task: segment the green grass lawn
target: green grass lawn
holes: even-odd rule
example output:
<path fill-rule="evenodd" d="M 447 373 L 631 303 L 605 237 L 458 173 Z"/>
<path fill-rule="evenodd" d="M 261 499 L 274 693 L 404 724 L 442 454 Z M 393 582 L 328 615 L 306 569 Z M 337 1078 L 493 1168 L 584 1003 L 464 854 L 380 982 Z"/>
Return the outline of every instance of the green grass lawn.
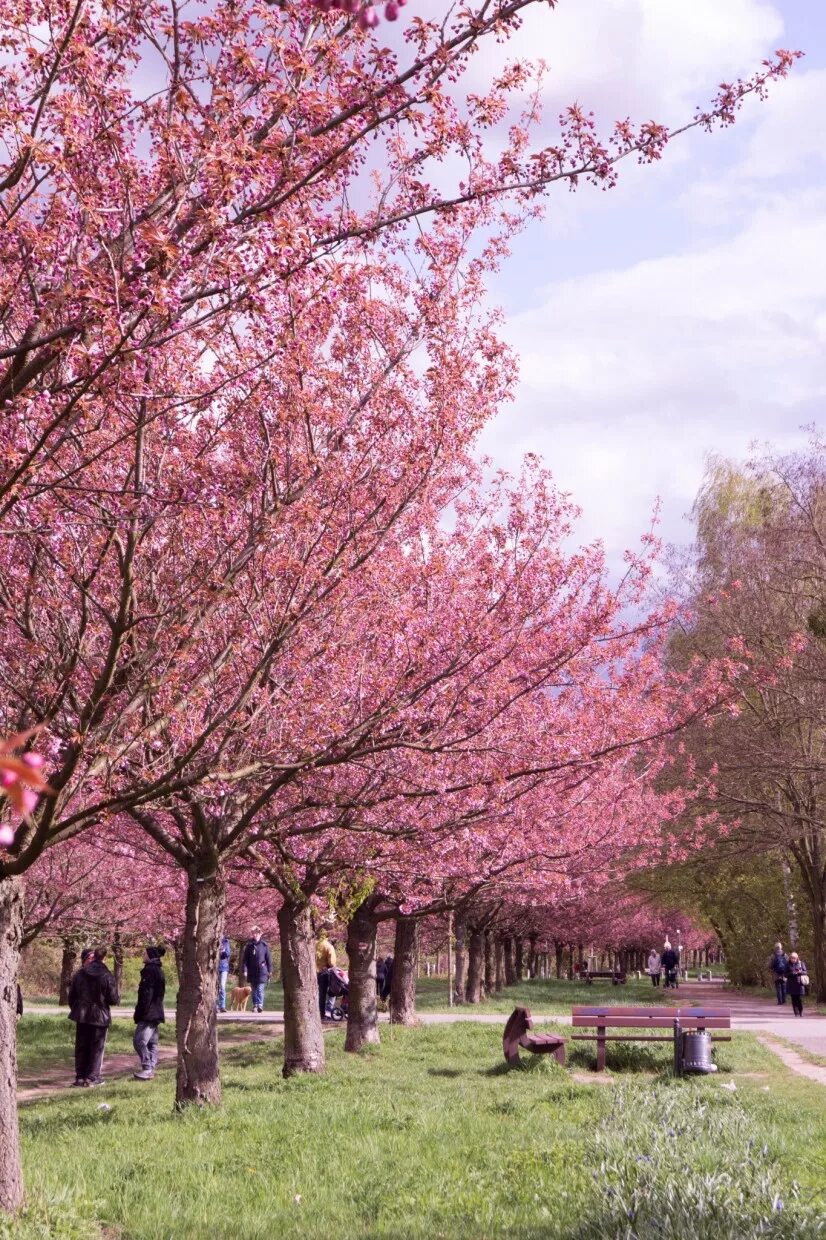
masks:
<path fill-rule="evenodd" d="M 680 993 L 653 988 L 648 978 L 639 981 L 629 979 L 625 985 L 613 986 L 610 981 L 598 980 L 589 985 L 583 982 L 552 979 L 537 979 L 520 982 L 487 999 L 483 1004 L 457 1007 L 454 1011 L 510 1013 L 517 1004 L 527 1006 L 535 1014 L 569 1014 L 572 1005 L 581 1004 L 622 1006 L 655 1003 L 660 1005 L 667 1004 L 670 996 L 678 998 Z M 417 984 L 417 1008 L 421 1011 L 449 1011 L 446 978 L 420 978 Z"/>
<path fill-rule="evenodd" d="M 21 1078 L 36 1078 L 39 1072 L 65 1065 L 67 1078 L 73 1077 L 75 1025 L 65 1017 L 28 1014 L 18 1024 L 18 1073 Z M 133 1052 L 132 1040 L 134 1031 L 134 1024 L 123 1020 L 116 1020 L 111 1026 L 107 1037 L 106 1054 L 110 1055 L 122 1052 Z M 173 1045 L 175 1036 L 173 1024 L 160 1026 L 160 1040 L 162 1045 Z"/>
<path fill-rule="evenodd" d="M 129 1080 L 24 1106 L 21 1119 L 30 1207 L 12 1230 L 0 1224 L 2 1237 L 125 1240 L 305 1240 L 390 1240 L 601 1239 L 736 1240 L 757 1236 L 802 1240 L 826 1234 L 826 1112 L 822 1090 L 788 1073 L 776 1058 L 745 1034 L 717 1049 L 721 1071 L 716 1077 L 673 1080 L 668 1046 L 615 1046 L 609 1052 L 613 1084 L 591 1084 L 592 1047 L 576 1047 L 568 1070 L 537 1056 L 515 1071 L 503 1064 L 499 1028 L 467 1024 L 383 1031 L 383 1045 L 365 1055 L 344 1055 L 341 1031 L 329 1035 L 327 1075 L 281 1080 L 278 1041 L 235 1048 L 224 1054 L 225 1103 L 212 1113 L 173 1115 L 173 1073 L 163 1070 L 149 1088 Z"/>

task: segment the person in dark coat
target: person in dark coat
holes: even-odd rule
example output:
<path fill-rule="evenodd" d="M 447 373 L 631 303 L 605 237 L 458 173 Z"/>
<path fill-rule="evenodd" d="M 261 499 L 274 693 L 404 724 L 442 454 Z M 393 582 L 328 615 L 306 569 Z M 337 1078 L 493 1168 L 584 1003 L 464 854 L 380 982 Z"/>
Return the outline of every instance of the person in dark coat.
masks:
<path fill-rule="evenodd" d="M 383 980 L 380 992 L 380 997 L 387 1002 L 391 991 L 394 966 L 394 960 L 392 955 L 388 955 L 383 962 Z"/>
<path fill-rule="evenodd" d="M 272 973 L 272 965 L 269 947 L 263 939 L 261 929 L 253 926 L 250 939 L 245 946 L 243 956 L 243 973 L 253 990 L 253 1010 L 259 1013 L 263 1011 L 265 987 Z"/>
<path fill-rule="evenodd" d="M 165 976 L 160 962 L 166 950 L 161 946 L 148 946 L 144 953 L 144 966 L 141 972 L 134 1018 L 136 1026 L 133 1039 L 133 1046 L 140 1059 L 140 1069 L 133 1074 L 136 1080 L 152 1080 L 158 1059 L 158 1025 L 165 1022 L 163 1002 L 165 990 Z"/>
<path fill-rule="evenodd" d="M 376 988 L 378 997 L 383 998 L 385 982 L 385 975 L 386 965 L 384 959 L 378 959 L 376 963 Z"/>
<path fill-rule="evenodd" d="M 808 980 L 808 971 L 805 964 L 796 952 L 791 952 L 788 958 L 786 969 L 786 990 L 792 1001 L 794 1015 L 802 1017 L 803 1013 L 803 999 L 806 992 Z"/>
<path fill-rule="evenodd" d="M 782 947 L 782 943 L 777 942 L 774 947 L 774 951 L 768 962 L 768 967 L 773 977 L 775 986 L 778 1005 L 784 1005 L 786 1001 L 787 968 L 789 960 Z"/>
<path fill-rule="evenodd" d="M 72 979 L 69 991 L 69 1019 L 76 1023 L 75 1048 L 75 1086 L 92 1086 L 102 1084 L 101 1071 L 107 1031 L 111 1023 L 111 1007 L 119 1002 L 114 976 L 103 963 L 107 954 L 104 948 L 86 949 L 81 953 L 81 966 Z"/>
<path fill-rule="evenodd" d="M 666 940 L 661 958 L 661 962 L 662 968 L 665 973 L 665 988 L 678 987 L 679 981 L 679 966 L 680 958 L 678 952 L 671 946 L 670 942 Z"/>

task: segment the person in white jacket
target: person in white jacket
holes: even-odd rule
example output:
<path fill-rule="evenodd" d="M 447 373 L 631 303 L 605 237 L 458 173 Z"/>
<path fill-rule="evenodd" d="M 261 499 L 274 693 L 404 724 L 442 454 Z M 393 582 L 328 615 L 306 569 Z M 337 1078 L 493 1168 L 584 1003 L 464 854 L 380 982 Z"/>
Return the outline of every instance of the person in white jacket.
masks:
<path fill-rule="evenodd" d="M 651 978 L 653 986 L 659 987 L 660 983 L 661 969 L 661 958 L 659 954 L 655 949 L 651 949 L 648 959 L 647 966 L 647 971 Z"/>

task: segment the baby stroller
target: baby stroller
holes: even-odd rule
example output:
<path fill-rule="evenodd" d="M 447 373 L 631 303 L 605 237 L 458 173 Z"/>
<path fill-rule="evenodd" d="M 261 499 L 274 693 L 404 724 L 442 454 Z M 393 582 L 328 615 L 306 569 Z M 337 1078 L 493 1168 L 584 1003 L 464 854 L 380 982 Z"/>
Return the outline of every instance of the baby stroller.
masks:
<path fill-rule="evenodd" d="M 327 1007 L 330 1018 L 336 1021 L 346 1020 L 349 1010 L 349 977 L 345 971 L 337 967 L 331 967 L 328 971 Z"/>

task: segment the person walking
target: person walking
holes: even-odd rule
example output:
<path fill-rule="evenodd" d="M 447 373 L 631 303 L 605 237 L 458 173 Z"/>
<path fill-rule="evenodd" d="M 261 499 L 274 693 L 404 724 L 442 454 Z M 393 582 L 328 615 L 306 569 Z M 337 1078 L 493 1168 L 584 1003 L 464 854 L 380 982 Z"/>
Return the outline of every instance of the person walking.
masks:
<path fill-rule="evenodd" d="M 114 977 L 104 963 L 107 954 L 105 948 L 86 949 L 81 954 L 81 966 L 72 979 L 69 991 L 69 1019 L 76 1023 L 75 1046 L 75 1087 L 94 1086 L 102 1083 L 101 1072 L 107 1031 L 111 1023 L 111 1006 L 118 1004 L 119 998 Z"/>
<path fill-rule="evenodd" d="M 165 953 L 164 946 L 148 946 L 143 953 L 144 966 L 141 972 L 136 1006 L 134 1013 L 135 1028 L 133 1046 L 140 1059 L 140 1069 L 132 1074 L 136 1080 L 151 1080 L 154 1076 L 158 1060 L 158 1031 L 160 1023 L 166 1023 L 163 1002 L 165 990 L 165 975 L 160 962 Z"/>
<path fill-rule="evenodd" d="M 316 949 L 316 960 L 320 1015 L 322 1020 L 327 1019 L 327 1003 L 329 983 L 329 970 L 335 967 L 337 958 L 334 944 L 328 937 L 327 930 L 322 930 Z"/>
<path fill-rule="evenodd" d="M 768 962 L 768 968 L 773 977 L 776 991 L 778 1005 L 784 1005 L 786 1001 L 787 987 L 787 971 L 789 959 L 783 950 L 782 943 L 778 942 L 774 945 L 774 951 Z"/>
<path fill-rule="evenodd" d="M 662 964 L 660 955 L 655 949 L 651 949 L 647 963 L 647 970 L 651 978 L 652 986 L 659 987 L 660 983 Z"/>
<path fill-rule="evenodd" d="M 266 986 L 272 973 L 272 964 L 269 948 L 262 936 L 260 927 L 252 927 L 250 940 L 246 944 L 243 955 L 242 971 L 252 989 L 253 1011 L 259 1013 L 263 1011 Z"/>
<path fill-rule="evenodd" d="M 389 998 L 392 986 L 394 967 L 394 957 L 390 954 L 384 959 L 383 980 L 380 995 L 381 999 L 386 1002 Z"/>
<path fill-rule="evenodd" d="M 225 935 L 220 937 L 219 946 L 218 969 L 218 985 L 217 1008 L 218 1012 L 226 1012 L 226 995 L 227 981 L 230 965 L 231 947 L 229 938 Z"/>
<path fill-rule="evenodd" d="M 672 947 L 670 941 L 666 940 L 664 944 L 664 949 L 661 958 L 661 966 L 665 973 L 665 979 L 664 988 L 678 988 L 679 955 L 676 950 Z"/>
<path fill-rule="evenodd" d="M 806 966 L 797 953 L 793 951 L 788 957 L 785 977 L 787 994 L 791 997 L 794 1016 L 803 1017 L 803 998 L 807 991 L 809 983 L 808 971 Z"/>

